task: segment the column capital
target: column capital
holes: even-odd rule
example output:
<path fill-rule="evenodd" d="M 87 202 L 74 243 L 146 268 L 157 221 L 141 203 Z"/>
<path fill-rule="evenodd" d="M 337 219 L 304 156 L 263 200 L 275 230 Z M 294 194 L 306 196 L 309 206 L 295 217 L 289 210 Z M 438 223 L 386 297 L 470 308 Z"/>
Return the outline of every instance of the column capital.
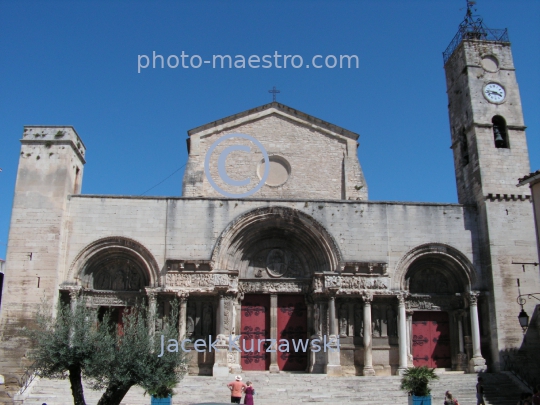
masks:
<path fill-rule="evenodd" d="M 154 288 L 147 288 L 149 287 L 145 288 L 146 295 L 147 295 L 149 300 L 152 301 L 156 300 L 158 289 Z"/>
<path fill-rule="evenodd" d="M 371 303 L 373 300 L 373 293 L 369 291 L 362 291 L 361 294 L 362 299 L 365 304 L 371 304 Z"/>
<path fill-rule="evenodd" d="M 68 292 L 70 296 L 70 299 L 74 300 L 78 298 L 82 291 L 83 290 L 81 286 L 68 286 L 63 288 L 65 289 L 63 290 L 68 291 Z"/>
<path fill-rule="evenodd" d="M 478 298 L 480 295 L 480 291 L 476 291 L 472 290 L 474 291 L 470 291 L 467 293 L 467 297 L 470 305 L 477 305 L 478 299 Z"/>
<path fill-rule="evenodd" d="M 187 302 L 189 296 L 189 292 L 181 291 L 176 292 L 176 294 L 177 298 L 181 301 L 179 302 Z"/>
<path fill-rule="evenodd" d="M 405 306 L 405 301 L 409 294 L 407 291 L 400 291 L 396 293 L 396 297 L 398 300 L 399 306 Z"/>

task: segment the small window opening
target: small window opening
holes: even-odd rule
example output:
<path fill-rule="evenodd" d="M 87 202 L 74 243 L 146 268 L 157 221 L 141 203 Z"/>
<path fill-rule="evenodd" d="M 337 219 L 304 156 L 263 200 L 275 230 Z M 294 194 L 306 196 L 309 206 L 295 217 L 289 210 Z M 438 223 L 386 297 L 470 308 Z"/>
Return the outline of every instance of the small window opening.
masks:
<path fill-rule="evenodd" d="M 469 150 L 468 146 L 467 135 L 465 129 L 463 129 L 461 133 L 460 141 L 461 153 L 463 167 L 469 163 Z"/>
<path fill-rule="evenodd" d="M 505 119 L 502 117 L 497 115 L 492 118 L 493 129 L 494 141 L 496 148 L 509 148 L 507 128 Z"/>

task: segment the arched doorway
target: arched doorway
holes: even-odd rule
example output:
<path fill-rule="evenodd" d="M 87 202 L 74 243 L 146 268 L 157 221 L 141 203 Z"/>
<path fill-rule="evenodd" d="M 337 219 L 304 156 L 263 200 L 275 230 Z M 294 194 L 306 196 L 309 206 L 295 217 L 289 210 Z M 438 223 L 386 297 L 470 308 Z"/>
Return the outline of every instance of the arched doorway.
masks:
<path fill-rule="evenodd" d="M 242 293 L 237 310 L 236 325 L 242 347 L 246 348 L 237 360 L 242 370 L 305 371 L 308 367 L 308 349 L 299 347 L 313 332 L 312 320 L 308 313 L 313 310 L 313 299 L 308 294 L 314 274 L 335 271 L 341 259 L 337 244 L 324 228 L 311 217 L 299 211 L 283 207 L 273 207 L 254 210 L 234 220 L 221 235 L 213 254 L 214 267 L 221 270 L 238 271 L 239 289 Z M 263 339 L 272 339 L 270 344 L 266 341 L 259 343 Z M 276 347 L 277 351 L 269 352 Z"/>
<path fill-rule="evenodd" d="M 418 247 L 409 253 L 398 273 L 402 271 L 402 288 L 409 292 L 407 303 L 410 340 L 409 355 L 411 365 L 445 369 L 466 370 L 469 357 L 466 344 L 471 338 L 468 313 L 464 310 L 468 304 L 467 298 L 471 289 L 471 279 L 474 274 L 471 263 L 458 251 L 446 245 L 432 244 Z"/>

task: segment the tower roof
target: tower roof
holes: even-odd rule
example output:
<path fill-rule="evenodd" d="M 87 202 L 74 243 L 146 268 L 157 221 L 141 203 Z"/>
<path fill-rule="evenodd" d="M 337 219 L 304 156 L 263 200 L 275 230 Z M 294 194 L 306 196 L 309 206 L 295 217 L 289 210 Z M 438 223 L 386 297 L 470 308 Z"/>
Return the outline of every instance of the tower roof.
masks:
<path fill-rule="evenodd" d="M 472 7 L 477 3 L 474 1 L 467 0 L 467 11 L 463 21 L 459 25 L 458 31 L 447 48 L 443 53 L 444 65 L 447 62 L 455 50 L 463 40 L 490 41 L 505 43 L 510 43 L 507 29 L 493 29 L 487 28 L 483 22 L 483 19 L 478 15 L 473 15 Z"/>

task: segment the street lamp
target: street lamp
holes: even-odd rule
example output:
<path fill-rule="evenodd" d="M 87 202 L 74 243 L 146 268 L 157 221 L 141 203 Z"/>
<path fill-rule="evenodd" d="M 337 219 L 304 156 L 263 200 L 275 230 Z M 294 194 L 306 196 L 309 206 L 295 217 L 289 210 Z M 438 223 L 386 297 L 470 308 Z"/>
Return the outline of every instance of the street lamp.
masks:
<path fill-rule="evenodd" d="M 528 314 L 524 311 L 523 306 L 518 316 L 519 321 L 520 325 L 525 332 L 528 327 L 529 323 L 529 318 Z"/>
<path fill-rule="evenodd" d="M 519 294 L 517 298 L 517 303 L 521 306 L 521 310 L 518 316 L 519 323 L 522 328 L 524 333 L 525 333 L 529 325 L 529 316 L 526 312 L 523 307 L 526 302 L 526 298 L 531 299 L 533 298 L 540 301 L 540 293 L 521 294 L 520 287 L 520 281 L 521 280 L 517 279 L 517 283 L 518 289 Z"/>

